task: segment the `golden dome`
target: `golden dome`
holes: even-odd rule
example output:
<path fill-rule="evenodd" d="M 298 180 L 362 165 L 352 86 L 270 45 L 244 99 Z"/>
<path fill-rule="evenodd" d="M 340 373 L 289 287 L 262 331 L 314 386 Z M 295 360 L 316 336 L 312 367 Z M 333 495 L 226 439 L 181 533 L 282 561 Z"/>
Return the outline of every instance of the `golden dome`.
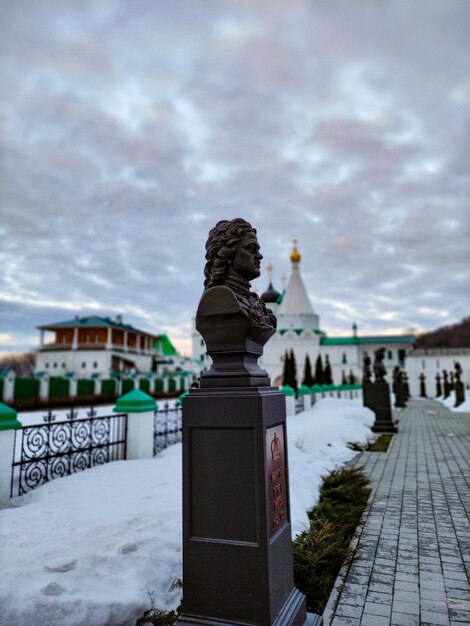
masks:
<path fill-rule="evenodd" d="M 290 259 L 292 263 L 300 263 L 301 259 L 301 256 L 297 248 L 297 240 L 294 240 L 294 245 L 293 250 L 290 256 Z"/>

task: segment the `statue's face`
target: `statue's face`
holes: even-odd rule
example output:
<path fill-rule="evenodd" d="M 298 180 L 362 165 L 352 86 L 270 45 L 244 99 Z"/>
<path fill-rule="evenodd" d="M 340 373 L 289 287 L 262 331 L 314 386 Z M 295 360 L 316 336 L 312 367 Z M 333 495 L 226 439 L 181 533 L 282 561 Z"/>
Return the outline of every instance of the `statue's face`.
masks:
<path fill-rule="evenodd" d="M 251 280 L 260 276 L 260 262 L 263 257 L 260 253 L 258 241 L 256 236 L 252 231 L 243 236 L 239 243 L 233 258 L 229 274 L 237 273 L 246 279 Z"/>

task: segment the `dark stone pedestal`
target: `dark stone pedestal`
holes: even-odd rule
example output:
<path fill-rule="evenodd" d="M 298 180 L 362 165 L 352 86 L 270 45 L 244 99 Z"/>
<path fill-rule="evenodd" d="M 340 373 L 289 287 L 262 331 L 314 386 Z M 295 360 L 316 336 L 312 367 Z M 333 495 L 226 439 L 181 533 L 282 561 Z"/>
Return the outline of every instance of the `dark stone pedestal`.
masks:
<path fill-rule="evenodd" d="M 426 384 L 425 380 L 426 380 L 424 375 L 421 375 L 420 378 L 420 396 L 421 398 L 425 398 L 427 397 L 426 390 Z"/>
<path fill-rule="evenodd" d="M 456 398 L 454 407 L 455 406 L 456 407 L 465 402 L 465 390 L 463 382 L 459 381 L 455 384 Z"/>
<path fill-rule="evenodd" d="M 397 428 L 393 423 L 392 416 L 390 394 L 390 389 L 388 383 L 383 380 L 381 381 L 377 381 L 372 384 L 370 392 L 376 419 L 371 431 L 381 433 L 397 433 Z"/>
<path fill-rule="evenodd" d="M 372 389 L 373 391 L 373 383 L 369 381 L 363 381 L 363 406 L 364 406 L 374 411 L 374 399 Z"/>
<path fill-rule="evenodd" d="M 242 388 L 205 388 L 190 390 L 183 403 L 183 613 L 177 623 L 181 626 L 197 625 L 214 626 L 242 625 L 247 626 L 304 626 L 307 622 L 305 598 L 294 586 L 288 484 L 288 469 L 284 394 L 274 387 Z"/>
<path fill-rule="evenodd" d="M 395 402 L 394 406 L 397 408 L 403 408 L 406 406 L 405 401 L 404 392 L 404 388 L 403 383 L 400 381 L 395 383 L 394 384 Z"/>
<path fill-rule="evenodd" d="M 450 395 L 450 385 L 446 379 L 444 382 L 444 399 L 448 398 Z"/>

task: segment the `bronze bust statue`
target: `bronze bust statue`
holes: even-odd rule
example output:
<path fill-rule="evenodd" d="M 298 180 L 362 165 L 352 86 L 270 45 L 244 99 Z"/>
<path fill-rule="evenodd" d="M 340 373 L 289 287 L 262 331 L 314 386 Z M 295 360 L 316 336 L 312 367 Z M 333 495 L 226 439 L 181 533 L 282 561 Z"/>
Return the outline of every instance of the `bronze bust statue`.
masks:
<path fill-rule="evenodd" d="M 212 368 L 201 376 L 201 387 L 252 386 L 265 386 L 270 384 L 267 373 L 259 368 L 257 361 L 262 353 L 263 346 L 276 330 L 276 318 L 257 294 L 250 291 L 250 281 L 260 275 L 260 267 L 261 255 L 256 231 L 246 220 L 239 219 L 219 221 L 210 231 L 206 245 L 205 291 L 200 301 L 196 317 L 196 327 L 203 337 L 213 362 Z"/>
<path fill-rule="evenodd" d="M 385 355 L 385 348 L 380 348 L 374 352 L 375 358 L 373 367 L 374 369 L 375 381 L 384 381 L 386 373 L 386 368 L 383 362 Z"/>

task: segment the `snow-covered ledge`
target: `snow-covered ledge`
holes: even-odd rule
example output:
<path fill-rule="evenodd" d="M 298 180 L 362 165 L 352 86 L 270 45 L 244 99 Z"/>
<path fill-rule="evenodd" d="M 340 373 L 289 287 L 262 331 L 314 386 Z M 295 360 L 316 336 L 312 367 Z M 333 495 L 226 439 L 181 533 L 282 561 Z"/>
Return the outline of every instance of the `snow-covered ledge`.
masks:
<path fill-rule="evenodd" d="M 18 421 L 16 410 L 0 402 L 0 505 L 6 504 L 10 498 L 11 481 L 13 457 L 13 452 L 15 437 L 15 430 L 21 428 L 22 424 Z"/>
<path fill-rule="evenodd" d="M 153 458 L 154 424 L 154 413 L 157 407 L 155 399 L 139 389 L 134 389 L 118 399 L 113 411 L 119 413 L 127 413 L 127 454 L 126 456 L 127 460 Z"/>

